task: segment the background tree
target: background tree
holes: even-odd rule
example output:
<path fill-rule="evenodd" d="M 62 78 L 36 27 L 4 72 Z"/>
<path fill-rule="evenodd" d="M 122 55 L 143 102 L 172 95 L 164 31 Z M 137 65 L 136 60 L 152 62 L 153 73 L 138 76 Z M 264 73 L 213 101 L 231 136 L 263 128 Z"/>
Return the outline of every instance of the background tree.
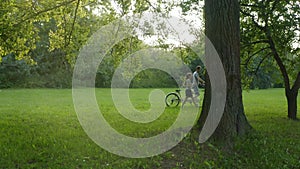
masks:
<path fill-rule="evenodd" d="M 53 18 L 55 13 L 54 11 L 62 7 L 66 7 L 76 1 L 74 0 L 69 1 L 50 1 L 46 2 L 30 1 L 5 1 L 1 3 L 1 15 L 0 20 L 1 24 L 0 47 L 0 55 L 4 56 L 11 53 L 16 53 L 17 58 L 21 59 L 28 55 L 30 49 L 34 49 L 36 42 L 38 39 L 38 30 L 35 26 L 36 21 L 49 21 L 51 14 Z"/>
<path fill-rule="evenodd" d="M 300 59 L 299 55 L 300 43 L 299 33 L 300 27 L 300 5 L 299 1 L 283 1 L 277 0 L 273 1 L 243 0 L 242 3 L 242 34 L 243 54 L 247 61 L 249 61 L 254 58 L 259 58 L 260 62 L 257 65 L 257 69 L 260 67 L 261 63 L 269 59 L 267 58 L 272 57 L 280 70 L 284 84 L 288 107 L 288 117 L 292 119 L 297 119 L 297 98 L 300 86 Z"/>
<path fill-rule="evenodd" d="M 80 0 L 71 0 L 67 1 L 50 1 L 44 2 L 32 1 L 6 1 L 1 4 L 1 13 L 0 20 L 1 24 L 0 45 L 0 67 L 2 75 L 0 87 L 71 87 L 72 67 L 80 48 L 87 40 L 91 35 L 95 31 L 100 27 L 110 22 L 115 19 L 115 13 L 108 11 L 112 10 L 107 2 L 103 2 Z M 94 12 L 95 8 L 101 14 L 101 17 Z M 15 77 L 19 77 L 17 80 Z"/>

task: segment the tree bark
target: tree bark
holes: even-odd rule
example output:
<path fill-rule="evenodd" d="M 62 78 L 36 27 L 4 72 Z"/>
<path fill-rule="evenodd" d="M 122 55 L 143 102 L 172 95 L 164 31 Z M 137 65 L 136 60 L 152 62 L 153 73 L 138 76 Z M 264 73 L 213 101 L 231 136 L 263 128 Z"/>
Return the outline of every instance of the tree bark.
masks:
<path fill-rule="evenodd" d="M 287 92 L 286 93 L 287 100 L 288 106 L 288 118 L 295 120 L 297 119 L 297 101 L 298 91 L 294 91 L 290 90 Z"/>
<path fill-rule="evenodd" d="M 295 120 L 297 120 L 297 98 L 300 86 L 300 72 L 298 72 L 298 74 L 293 86 L 291 89 L 287 89 L 286 87 L 286 92 L 285 90 L 287 100 L 288 108 L 288 118 Z"/>
<path fill-rule="evenodd" d="M 205 0 L 205 33 L 214 46 L 219 55 L 225 71 L 227 83 L 227 93 L 225 106 L 223 116 L 213 136 L 216 140 L 230 140 L 234 137 L 247 133 L 251 128 L 244 113 L 244 110 L 242 100 L 241 77 L 240 72 L 240 32 L 239 23 L 239 4 L 238 0 Z M 209 85 L 206 86 L 206 91 L 203 108 L 198 124 L 203 124 L 209 108 L 210 102 L 210 97 L 205 97 L 210 95 Z M 206 50 L 206 57 L 209 57 L 209 51 Z"/>
<path fill-rule="evenodd" d="M 197 123 L 200 128 L 204 125 L 206 118 L 207 118 L 211 103 L 211 87 L 209 77 L 207 73 L 205 75 L 205 88 L 204 97 L 202 105 L 202 111 L 200 115 L 199 119 Z"/>

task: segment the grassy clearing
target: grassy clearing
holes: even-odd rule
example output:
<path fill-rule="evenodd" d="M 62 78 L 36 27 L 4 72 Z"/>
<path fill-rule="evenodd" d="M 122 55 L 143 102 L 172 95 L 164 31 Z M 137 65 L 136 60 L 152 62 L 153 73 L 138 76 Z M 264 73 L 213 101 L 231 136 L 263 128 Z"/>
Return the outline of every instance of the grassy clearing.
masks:
<path fill-rule="evenodd" d="M 223 151 L 225 147 L 216 147 L 213 142 L 200 145 L 192 139 L 190 135 L 179 145 L 162 155 L 143 159 L 130 159 L 114 155 L 97 146 L 84 132 L 77 119 L 73 106 L 71 90 L 39 89 L 20 89 L 18 90 L 0 90 L 0 168 L 300 168 L 300 122 L 288 120 L 286 112 L 287 108 L 283 89 L 277 89 L 244 91 L 243 96 L 246 114 L 255 131 L 246 138 L 237 139 L 232 151 Z M 96 89 L 97 98 L 105 117 L 114 128 L 127 135 L 138 137 L 147 137 L 160 133 L 169 127 L 176 118 L 179 109 L 166 109 L 163 115 L 156 121 L 145 125 L 133 123 L 120 116 L 113 105 L 109 89 Z M 150 89 L 133 89 L 130 94 L 133 103 L 137 109 L 144 110 L 149 109 L 148 96 Z M 166 93 L 173 89 L 164 89 Z M 298 108 L 300 106 L 299 97 Z"/>

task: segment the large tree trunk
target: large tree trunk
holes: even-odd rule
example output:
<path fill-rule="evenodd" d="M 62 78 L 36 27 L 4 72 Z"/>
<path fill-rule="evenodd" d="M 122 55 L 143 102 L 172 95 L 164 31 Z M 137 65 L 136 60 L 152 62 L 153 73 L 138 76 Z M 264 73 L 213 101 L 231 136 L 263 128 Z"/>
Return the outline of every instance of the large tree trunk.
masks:
<path fill-rule="evenodd" d="M 238 0 L 205 0 L 205 29 L 206 35 L 215 47 L 223 64 L 226 76 L 227 84 L 227 93 L 225 107 L 223 116 L 213 136 L 215 138 L 219 140 L 230 140 L 235 136 L 244 134 L 251 129 L 251 127 L 248 122 L 245 115 L 242 100 L 241 78 L 240 71 L 240 50 L 239 5 Z M 210 90 L 209 85 L 207 85 L 203 108 L 199 121 L 200 125 L 204 123 L 210 104 Z M 210 52 L 206 49 L 206 57 L 209 57 Z"/>

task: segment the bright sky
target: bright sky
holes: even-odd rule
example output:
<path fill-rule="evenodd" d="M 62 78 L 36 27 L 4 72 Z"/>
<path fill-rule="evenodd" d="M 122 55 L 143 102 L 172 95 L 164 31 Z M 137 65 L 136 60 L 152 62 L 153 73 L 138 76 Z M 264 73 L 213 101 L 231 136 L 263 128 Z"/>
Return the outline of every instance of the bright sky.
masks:
<path fill-rule="evenodd" d="M 165 20 L 166 24 L 166 28 L 165 29 L 174 31 L 172 32 L 168 32 L 168 36 L 164 38 L 164 43 L 169 44 L 175 46 L 181 46 L 180 44 L 192 43 L 197 37 L 190 32 L 191 28 L 200 31 L 203 27 L 201 19 L 203 14 L 197 10 L 190 10 L 187 15 L 183 15 L 180 7 L 174 7 L 169 14 L 172 18 L 167 20 Z M 138 37 L 142 40 L 149 45 L 158 45 L 158 39 L 162 37 L 160 36 L 161 32 L 158 25 L 161 20 L 159 22 L 152 19 L 158 16 L 153 12 L 153 8 L 148 9 L 150 10 L 144 12 L 141 18 L 142 21 L 148 21 L 154 27 L 153 31 L 154 35 L 150 36 L 141 36 L 145 33 L 141 30 L 137 32 L 140 32 Z M 115 0 L 111 0 L 112 7 L 114 8 L 116 13 L 122 15 L 122 9 Z M 157 7 L 157 0 L 149 0 L 152 6 Z M 131 6 L 131 11 L 135 10 L 135 4 L 136 0 L 133 0 Z M 204 5 L 201 0 L 198 10 Z M 170 2 L 179 3 L 179 0 L 175 0 L 173 1 L 167 1 Z M 133 12 L 129 12 L 128 16 L 133 16 Z M 100 12 L 96 10 L 95 13 L 99 14 Z M 140 25 L 141 29 L 146 26 Z M 168 6 L 166 5 L 165 9 Z M 161 8 L 164 9 L 164 7 Z"/>
<path fill-rule="evenodd" d="M 180 42 L 178 41 L 181 41 L 181 43 L 189 43 L 193 41 L 197 37 L 192 37 L 192 33 L 190 33 L 188 29 L 193 28 L 195 28 L 199 30 L 204 30 L 203 22 L 201 21 L 202 15 L 201 11 L 199 14 L 199 10 L 190 10 L 187 14 L 188 15 L 183 15 L 183 14 L 180 7 L 175 7 L 170 11 L 169 15 L 173 17 L 183 19 L 189 22 L 191 26 L 187 25 L 184 26 L 181 24 L 185 22 L 181 22 L 175 21 L 173 25 L 173 26 L 167 28 L 170 29 L 175 29 L 176 34 L 172 33 L 168 38 L 164 39 L 164 43 L 167 44 L 171 44 L 175 46 L 180 46 Z M 146 36 L 142 36 L 143 32 L 141 30 L 140 33 L 139 38 L 149 45 L 158 45 L 157 40 L 158 42 L 159 36 L 155 35 L 144 37 Z M 122 13 L 122 9 L 116 2 L 116 0 L 110 0 L 111 3 L 113 8 L 114 8 L 116 13 L 121 15 Z M 145 15 L 154 16 L 155 17 L 152 7 L 151 9 L 147 11 L 146 10 Z M 149 0 L 154 7 L 157 7 L 157 0 Z M 134 6 L 136 1 L 136 0 L 132 0 L 131 9 L 132 11 L 136 8 Z M 294 48 L 298 48 L 300 47 L 300 43 L 296 41 L 293 45 Z M 178 3 L 183 0 L 166 0 L 167 2 L 171 2 Z M 198 8 L 199 9 L 204 5 L 204 1 L 199 1 Z M 153 27 L 157 27 L 156 23 L 152 21 L 151 24 L 153 24 Z M 95 9 L 95 13 L 97 14 L 101 13 Z M 131 16 L 134 14 L 131 12 L 127 15 Z M 300 35 L 300 31 L 298 31 L 297 34 Z M 167 8 L 167 4 L 166 7 L 164 8 Z M 180 37 L 180 39 L 177 38 Z M 145 20 L 147 19 L 142 19 Z M 177 35 L 179 34 L 180 36 Z"/>

